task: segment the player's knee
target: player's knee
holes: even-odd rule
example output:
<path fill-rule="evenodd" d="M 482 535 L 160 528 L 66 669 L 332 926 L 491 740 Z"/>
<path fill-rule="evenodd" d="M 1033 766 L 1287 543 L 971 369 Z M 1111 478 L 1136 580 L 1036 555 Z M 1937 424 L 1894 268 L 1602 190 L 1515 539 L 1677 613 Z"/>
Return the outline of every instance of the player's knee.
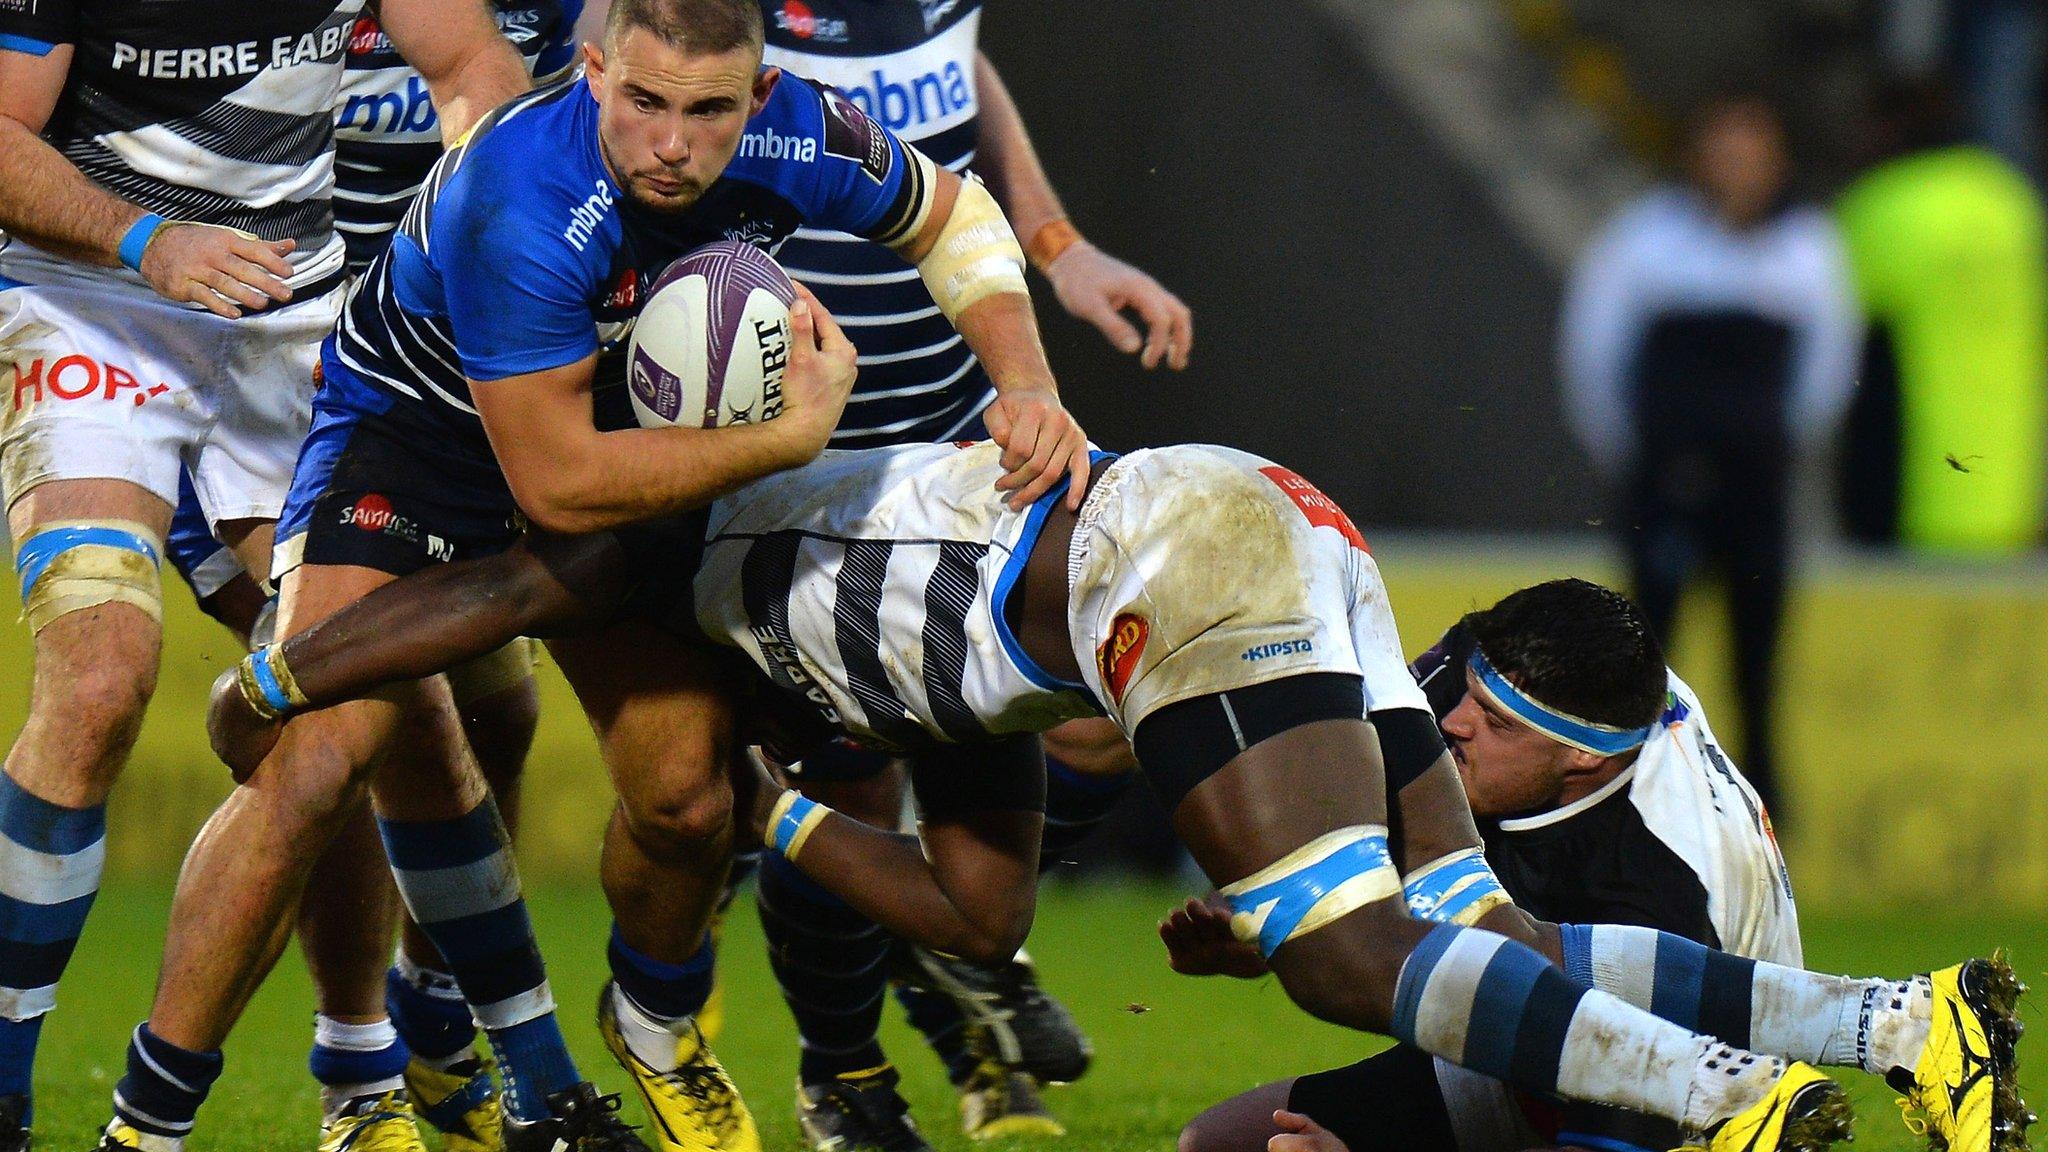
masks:
<path fill-rule="evenodd" d="M 665 863 L 682 863 L 721 858 L 729 849 L 734 799 L 728 779 L 713 776 L 671 783 L 657 789 L 641 789 L 637 795 L 621 798 L 625 822 L 636 843 L 648 856 Z"/>
<path fill-rule="evenodd" d="M 75 771 L 110 784 L 134 743 L 156 684 L 155 645 L 151 643 L 146 654 L 113 644 L 95 659 L 72 662 L 43 661 L 32 696 L 32 719 L 62 746 L 44 750 L 54 759 L 70 763 Z"/>

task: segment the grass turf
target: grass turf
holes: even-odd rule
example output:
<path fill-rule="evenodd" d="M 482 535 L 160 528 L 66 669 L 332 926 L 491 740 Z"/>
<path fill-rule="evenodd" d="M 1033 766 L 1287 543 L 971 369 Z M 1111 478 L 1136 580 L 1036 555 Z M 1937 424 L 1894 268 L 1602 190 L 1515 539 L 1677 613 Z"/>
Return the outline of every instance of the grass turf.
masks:
<path fill-rule="evenodd" d="M 1166 969 L 1151 925 L 1178 896 L 1161 886 L 1061 886 L 1047 890 L 1032 943 L 1048 984 L 1070 1004 L 1097 1044 L 1097 1064 L 1086 1079 L 1049 1096 L 1071 1133 L 1059 1146 L 1091 1152 L 1170 1149 L 1179 1125 L 1209 1103 L 1263 1081 L 1358 1059 L 1381 1042 L 1309 1020 L 1290 1006 L 1276 983 L 1180 979 Z M 104 891 L 44 1035 L 38 1082 L 38 1146 L 46 1150 L 89 1148 L 105 1116 L 128 1029 L 145 1014 L 156 976 L 168 887 L 127 883 Z M 236 1152 L 312 1146 L 317 1120 L 317 1094 L 304 1068 L 312 1005 L 305 970 L 295 954 L 286 956 L 229 1043 L 227 1072 L 201 1116 L 195 1148 Z M 2048 924 L 2038 920 L 1906 916 L 1841 920 L 1810 911 L 1806 918 L 1807 962 L 1824 970 L 1895 973 L 1927 968 L 2001 945 L 2010 946 L 2023 978 L 2039 983 L 2048 964 Z M 767 971 L 753 910 L 742 905 L 731 918 L 724 955 L 730 1009 L 719 1051 L 754 1107 L 770 1152 L 800 1147 L 790 1107 L 795 1061 L 793 1028 Z M 531 899 L 569 1039 L 586 1071 L 611 1091 L 627 1087 L 597 1041 L 590 1009 L 604 974 L 605 909 L 596 891 L 542 883 Z M 951 1092 L 891 1006 L 884 1039 L 906 1076 L 905 1092 L 942 1151 L 972 1147 L 958 1132 Z M 1888 1090 L 1872 1077 L 1843 1074 L 1859 1104 L 1859 1149 L 1869 1152 L 1923 1147 L 1899 1125 Z M 2030 1098 L 2048 1098 L 2048 1080 L 2030 1068 Z"/>

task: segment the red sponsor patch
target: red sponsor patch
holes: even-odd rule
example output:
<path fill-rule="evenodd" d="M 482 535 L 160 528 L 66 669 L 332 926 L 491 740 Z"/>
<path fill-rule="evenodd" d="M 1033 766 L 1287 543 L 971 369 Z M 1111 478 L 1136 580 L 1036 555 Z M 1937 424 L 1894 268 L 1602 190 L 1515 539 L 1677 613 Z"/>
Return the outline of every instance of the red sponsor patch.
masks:
<path fill-rule="evenodd" d="M 382 532 L 391 526 L 395 518 L 395 511 L 389 499 L 379 494 L 371 493 L 363 496 L 349 509 L 347 520 L 352 526 L 367 532 Z"/>
<path fill-rule="evenodd" d="M 605 308 L 631 310 L 639 303 L 639 277 L 636 269 L 629 267 L 616 282 L 604 304 Z"/>
<path fill-rule="evenodd" d="M 377 51 L 387 43 L 380 27 L 374 16 L 366 14 L 358 18 L 351 31 L 347 51 L 353 55 L 364 55 Z"/>
<path fill-rule="evenodd" d="M 1124 691 L 1139 662 L 1149 631 L 1148 623 L 1143 617 L 1124 612 L 1113 619 L 1108 638 L 1097 648 L 1096 655 L 1100 679 L 1114 702 L 1120 703 Z"/>
<path fill-rule="evenodd" d="M 800 38 L 809 39 L 815 34 L 816 28 L 815 16 L 810 8 L 799 0 L 787 0 L 781 10 L 782 18 L 782 26 Z"/>
<path fill-rule="evenodd" d="M 138 406 L 171 390 L 167 384 L 144 385 L 129 369 L 73 353 L 51 361 L 39 358 L 25 365 L 16 365 L 12 394 L 13 409 L 19 410 L 48 399 L 71 401 L 94 399 L 109 401 L 125 398 Z"/>
<path fill-rule="evenodd" d="M 1355 548 L 1369 553 L 1370 549 L 1365 539 L 1341 508 L 1306 479 L 1286 468 L 1273 465 L 1259 469 L 1260 473 L 1276 484 L 1297 506 L 1312 525 L 1337 529 Z"/>

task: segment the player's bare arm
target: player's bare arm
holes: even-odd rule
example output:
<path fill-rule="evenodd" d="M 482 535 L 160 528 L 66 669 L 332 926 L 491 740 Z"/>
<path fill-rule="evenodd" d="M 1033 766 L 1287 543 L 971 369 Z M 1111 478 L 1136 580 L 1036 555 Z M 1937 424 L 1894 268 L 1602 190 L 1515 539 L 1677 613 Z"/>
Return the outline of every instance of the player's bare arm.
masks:
<path fill-rule="evenodd" d="M 812 802 L 787 789 L 750 757 L 740 769 L 754 776 L 750 826 L 756 840 L 785 856 L 808 876 L 905 941 L 977 962 L 1000 963 L 1012 957 L 1027 937 L 1035 910 L 1039 847 L 1043 831 L 1043 760 L 1033 743 L 1013 741 L 997 746 L 949 747 L 920 762 L 918 777 L 932 782 L 919 790 L 922 810 L 918 835 L 887 832 Z"/>
<path fill-rule="evenodd" d="M 823 307 L 805 292 L 791 314 L 792 352 L 783 382 L 785 411 L 774 421 L 715 429 L 667 428 L 600 432 L 593 426 L 591 392 L 596 354 L 569 365 L 488 382 L 470 381 L 478 411 L 515 500 L 534 524 L 553 533 L 585 533 L 701 506 L 750 480 L 805 463 L 823 450 L 849 395 L 856 372 L 854 348 Z"/>
<path fill-rule="evenodd" d="M 1065 475 L 1073 480 L 1067 507 L 1077 509 L 1088 472 L 1087 437 L 1063 405 L 1045 355 L 1022 274 L 1021 251 L 1008 224 L 986 189 L 930 162 L 907 147 L 906 152 L 931 183 L 934 195 L 924 220 L 908 239 L 891 246 L 906 260 L 917 265 L 936 302 L 981 361 L 998 393 L 984 415 L 991 437 L 1003 447 L 1006 473 L 997 487 L 1012 492 L 1011 507 L 1022 508 L 1052 488 Z"/>
<path fill-rule="evenodd" d="M 229 319 L 290 299 L 291 266 L 283 259 L 295 247 L 291 240 L 265 242 L 232 229 L 162 219 L 113 194 L 86 177 L 39 135 L 55 108 L 70 68 L 74 46 L 60 43 L 41 56 L 10 49 L 0 50 L 0 172 L 0 228 L 56 255 L 109 268 L 128 262 L 162 295 L 174 301 L 197 303 Z"/>
<path fill-rule="evenodd" d="M 363 697 L 382 687 L 430 676 L 492 652 L 519 636 L 549 636 L 577 631 L 609 620 L 625 590 L 626 561 L 613 536 L 596 534 L 577 537 L 531 536 L 507 552 L 427 569 L 387 584 L 254 658 L 272 660 L 271 669 L 286 668 L 304 711 Z M 275 743 L 284 723 L 263 713 L 247 693 L 249 671 L 246 662 L 215 680 L 208 724 L 214 750 L 240 782 L 252 772 Z"/>
<path fill-rule="evenodd" d="M 379 23 L 401 55 L 426 81 L 438 114 L 444 143 L 452 146 L 483 114 L 526 90 L 532 85 L 519 54 L 499 31 L 493 13 L 483 0 L 376 0 Z"/>
<path fill-rule="evenodd" d="M 1186 368 L 1193 343 L 1192 313 L 1185 304 L 1150 275 L 1091 244 L 1074 227 L 1040 163 L 1021 116 L 997 70 L 984 53 L 976 53 L 976 86 L 980 115 L 975 166 L 1013 225 L 1029 260 L 1051 282 L 1057 298 L 1066 312 L 1095 326 L 1119 352 L 1137 355 L 1148 370 L 1163 362 L 1178 370 Z M 1136 312 L 1146 326 L 1144 335 L 1123 316 L 1125 310 Z"/>

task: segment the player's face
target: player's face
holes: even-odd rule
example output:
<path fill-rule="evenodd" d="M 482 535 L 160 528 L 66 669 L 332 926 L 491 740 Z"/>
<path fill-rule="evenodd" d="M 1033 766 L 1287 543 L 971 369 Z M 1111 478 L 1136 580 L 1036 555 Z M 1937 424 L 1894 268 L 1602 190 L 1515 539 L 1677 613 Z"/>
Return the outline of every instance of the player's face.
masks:
<path fill-rule="evenodd" d="M 1442 720 L 1442 727 L 1475 815 L 1489 820 L 1546 810 L 1557 805 L 1573 769 L 1571 750 L 1489 705 L 1475 688 L 1476 678 L 1467 670 L 1468 691 L 1457 707 Z"/>
<path fill-rule="evenodd" d="M 1781 128 L 1766 109 L 1738 103 L 1717 111 L 1697 132 L 1688 159 L 1693 180 L 1722 213 L 1732 221 L 1745 225 L 1765 216 L 1784 192 L 1790 165 Z"/>
<path fill-rule="evenodd" d="M 600 105 L 599 136 L 606 165 L 636 203 L 659 212 L 681 212 L 694 204 L 723 172 L 736 153 L 747 119 L 763 107 L 779 73 L 760 69 L 760 50 L 748 46 L 721 53 L 688 53 L 642 28 L 627 29 L 607 51 L 585 44 L 586 71 L 592 92 Z"/>

